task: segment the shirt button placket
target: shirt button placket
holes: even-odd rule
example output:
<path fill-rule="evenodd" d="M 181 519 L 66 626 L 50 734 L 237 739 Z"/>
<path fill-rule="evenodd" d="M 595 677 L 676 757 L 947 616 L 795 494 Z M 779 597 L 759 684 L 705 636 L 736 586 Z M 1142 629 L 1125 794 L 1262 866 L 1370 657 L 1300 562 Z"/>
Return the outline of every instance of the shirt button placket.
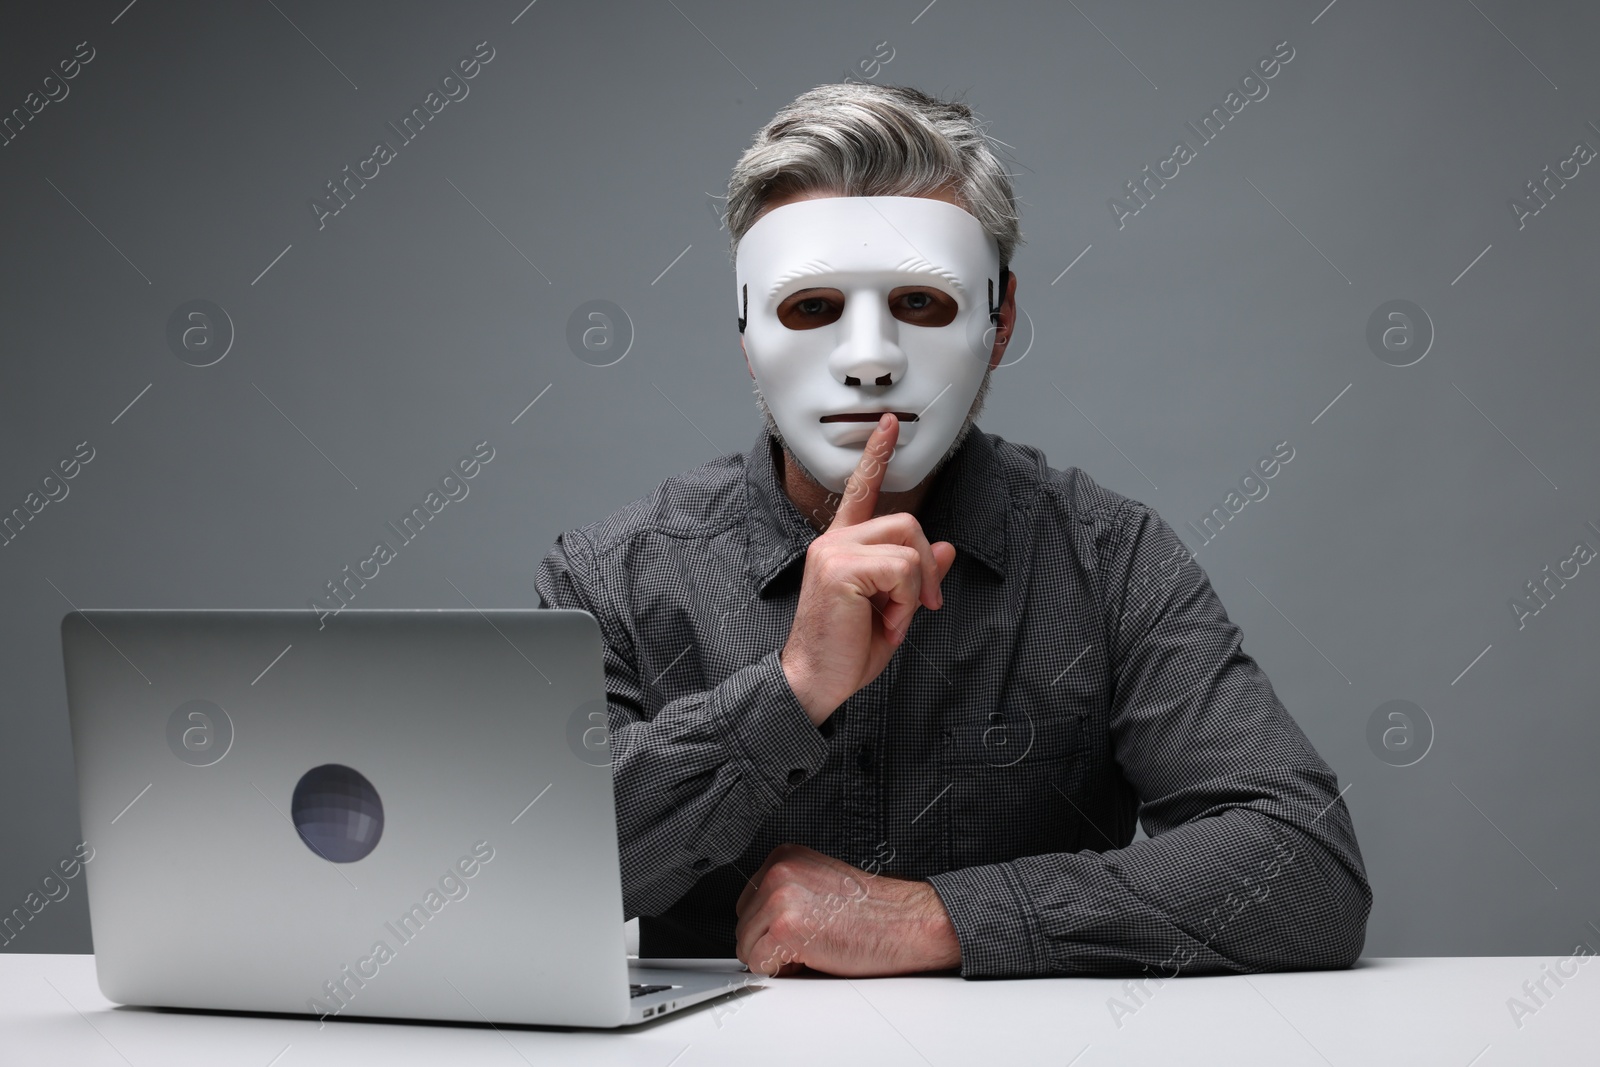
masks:
<path fill-rule="evenodd" d="M 884 766 L 881 754 L 887 751 L 885 736 L 892 695 L 896 692 L 901 659 L 907 650 L 903 644 L 891 658 L 879 680 L 872 697 L 872 713 L 861 738 L 857 759 L 857 768 L 868 803 L 859 831 L 864 837 L 858 862 L 864 864 L 879 852 L 879 846 L 891 836 L 886 824 Z"/>

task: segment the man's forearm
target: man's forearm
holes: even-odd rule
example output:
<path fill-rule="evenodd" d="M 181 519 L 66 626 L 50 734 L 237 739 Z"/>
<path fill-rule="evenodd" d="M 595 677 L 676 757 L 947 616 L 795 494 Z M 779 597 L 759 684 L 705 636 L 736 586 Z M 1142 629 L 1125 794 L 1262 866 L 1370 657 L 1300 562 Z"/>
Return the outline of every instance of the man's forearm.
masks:
<path fill-rule="evenodd" d="M 594 551 L 580 531 L 563 534 L 541 564 L 535 582 L 543 607 L 586 610 L 599 621 L 604 639 L 603 661 L 609 721 L 629 720 L 609 734 L 610 769 L 613 776 L 625 917 L 662 914 L 711 869 L 733 861 L 748 847 L 763 819 L 824 764 L 827 751 L 825 736 L 811 722 L 789 686 L 775 650 L 708 689 L 672 700 L 647 719 L 642 712 L 647 699 L 630 635 L 595 600 Z"/>
<path fill-rule="evenodd" d="M 1111 851 L 1039 855 L 930 877 L 947 908 L 960 941 L 963 977 L 1144 973 L 1156 976 L 1349 966 L 1361 952 L 1371 895 L 1364 874 L 1341 860 L 1318 837 L 1245 807 L 1178 826 L 1154 839 Z"/>
<path fill-rule="evenodd" d="M 728 677 L 719 686 L 666 704 L 651 721 L 630 725 L 611 738 L 624 903 L 628 916 L 661 914 L 710 870 L 731 862 L 745 851 L 768 815 L 824 764 L 827 743 L 794 701 L 773 653 Z"/>

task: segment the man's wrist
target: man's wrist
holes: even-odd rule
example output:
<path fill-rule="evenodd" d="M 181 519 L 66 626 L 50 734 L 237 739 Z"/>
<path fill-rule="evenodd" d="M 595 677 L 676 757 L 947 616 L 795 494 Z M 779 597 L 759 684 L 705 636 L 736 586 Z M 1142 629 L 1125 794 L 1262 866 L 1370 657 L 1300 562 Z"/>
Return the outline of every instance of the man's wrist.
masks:
<path fill-rule="evenodd" d="M 779 651 L 779 664 L 791 691 L 814 725 L 820 728 L 826 720 L 830 718 L 837 706 L 830 708 L 816 702 L 806 690 L 799 671 L 786 657 L 787 648 Z"/>
<path fill-rule="evenodd" d="M 961 951 L 959 939 L 950 916 L 937 892 L 931 884 L 925 881 L 916 883 L 923 913 L 921 943 L 923 954 L 921 969 L 930 971 L 954 969 L 961 967 Z"/>

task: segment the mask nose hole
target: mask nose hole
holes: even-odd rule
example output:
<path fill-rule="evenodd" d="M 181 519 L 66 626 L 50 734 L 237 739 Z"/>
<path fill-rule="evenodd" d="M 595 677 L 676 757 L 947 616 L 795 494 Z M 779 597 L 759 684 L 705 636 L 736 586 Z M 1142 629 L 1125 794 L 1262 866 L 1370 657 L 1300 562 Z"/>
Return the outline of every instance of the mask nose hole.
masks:
<path fill-rule="evenodd" d="M 887 373 L 878 377 L 875 381 L 875 385 L 882 386 L 888 386 L 893 384 L 892 378 L 892 374 Z M 847 386 L 859 386 L 861 383 L 859 379 L 854 376 L 847 375 L 844 384 Z"/>

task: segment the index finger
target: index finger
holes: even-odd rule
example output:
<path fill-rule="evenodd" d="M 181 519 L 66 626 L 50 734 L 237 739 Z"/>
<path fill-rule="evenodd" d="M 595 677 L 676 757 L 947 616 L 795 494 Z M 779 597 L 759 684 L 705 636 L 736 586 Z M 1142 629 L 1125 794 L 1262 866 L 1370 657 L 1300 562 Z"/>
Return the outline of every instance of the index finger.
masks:
<path fill-rule="evenodd" d="M 891 412 L 885 412 L 875 427 L 866 444 L 860 461 L 847 482 L 841 503 L 830 526 L 852 526 L 872 518 L 888 462 L 892 455 L 898 438 L 898 417 Z"/>

